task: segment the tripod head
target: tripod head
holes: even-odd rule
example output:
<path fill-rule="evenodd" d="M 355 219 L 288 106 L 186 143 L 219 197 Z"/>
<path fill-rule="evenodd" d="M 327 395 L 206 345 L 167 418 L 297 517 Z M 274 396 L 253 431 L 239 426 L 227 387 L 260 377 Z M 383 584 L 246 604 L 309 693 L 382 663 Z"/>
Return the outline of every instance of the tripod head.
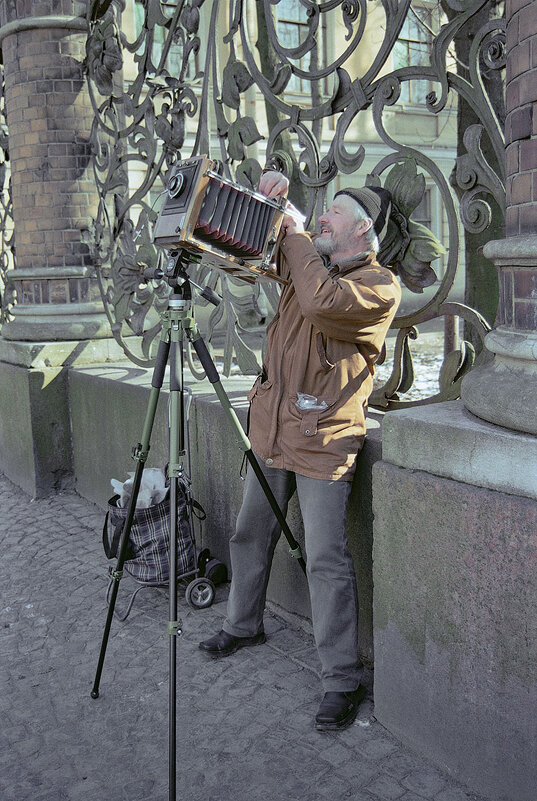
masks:
<path fill-rule="evenodd" d="M 208 287 L 202 287 L 192 280 L 187 271 L 188 267 L 192 264 L 201 262 L 201 256 L 181 248 L 170 251 L 164 268 L 147 268 L 143 270 L 143 276 L 147 279 L 165 280 L 172 289 L 175 296 L 179 296 L 186 301 L 190 301 L 192 297 L 191 285 L 197 288 L 202 297 L 217 307 L 221 299 L 215 292 Z"/>

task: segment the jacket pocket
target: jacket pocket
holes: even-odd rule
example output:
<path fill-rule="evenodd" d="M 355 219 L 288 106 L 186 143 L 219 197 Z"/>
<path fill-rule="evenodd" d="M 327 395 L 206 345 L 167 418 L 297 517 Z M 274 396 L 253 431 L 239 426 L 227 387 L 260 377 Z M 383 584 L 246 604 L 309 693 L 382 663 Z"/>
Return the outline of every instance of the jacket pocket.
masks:
<path fill-rule="evenodd" d="M 334 363 L 330 362 L 327 355 L 325 338 L 321 331 L 318 331 L 316 337 L 316 348 L 319 358 L 322 369 L 327 372 L 334 367 Z"/>
<path fill-rule="evenodd" d="M 312 436 L 316 434 L 318 429 L 319 416 L 320 412 L 317 410 L 310 410 L 312 411 L 303 412 L 300 425 L 300 432 L 306 436 Z"/>
<path fill-rule="evenodd" d="M 258 376 L 251 389 L 247 395 L 247 400 L 251 403 L 255 396 L 261 395 L 272 386 L 272 380 L 262 380 L 262 375 Z"/>
<path fill-rule="evenodd" d="M 289 405 L 292 415 L 300 421 L 299 427 L 301 434 L 307 437 L 314 436 L 317 432 L 320 424 L 331 419 L 335 407 L 338 401 L 331 400 L 327 400 L 327 406 L 323 409 L 310 409 L 304 410 L 296 407 L 297 395 L 289 397 Z"/>
<path fill-rule="evenodd" d="M 355 362 L 357 359 L 358 352 L 364 358 L 360 347 L 352 342 L 346 342 L 339 340 L 334 340 L 326 337 L 322 332 L 318 331 L 316 335 L 315 345 L 321 368 L 327 373 L 335 367 L 336 363 L 347 361 Z"/>

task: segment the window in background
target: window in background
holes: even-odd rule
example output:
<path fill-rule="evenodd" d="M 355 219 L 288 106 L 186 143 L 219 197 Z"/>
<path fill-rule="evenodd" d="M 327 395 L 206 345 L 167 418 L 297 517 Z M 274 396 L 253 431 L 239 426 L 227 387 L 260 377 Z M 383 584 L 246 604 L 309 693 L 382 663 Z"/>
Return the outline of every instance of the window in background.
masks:
<path fill-rule="evenodd" d="M 423 7 L 419 7 L 414 10 L 410 9 L 405 20 L 398 39 L 393 48 L 393 65 L 394 69 L 406 67 L 427 66 L 430 62 L 430 52 L 432 44 L 432 11 Z M 415 105 L 424 105 L 427 95 L 430 91 L 430 81 L 412 79 L 411 81 L 402 81 L 399 103 Z"/>
<path fill-rule="evenodd" d="M 280 0 L 275 9 L 277 20 L 277 30 L 279 41 L 284 48 L 296 48 L 304 41 L 308 33 L 307 16 L 305 7 L 296 0 Z M 286 88 L 287 92 L 310 93 L 311 82 L 293 74 Z M 310 70 L 311 51 L 299 59 L 288 59 L 291 63 L 305 72 Z"/>
<path fill-rule="evenodd" d="M 183 45 L 180 39 L 171 44 L 166 61 L 166 68 L 172 77 L 179 77 L 183 60 Z M 159 65 L 165 40 L 168 34 L 168 30 L 161 26 L 155 26 L 152 54 L 152 60 L 155 67 Z M 140 33 L 145 20 L 144 0 L 135 0 L 134 8 L 135 16 L 135 31 L 137 37 Z M 174 14 L 177 6 L 177 0 L 161 0 L 160 6 L 165 16 L 170 19 Z M 183 78 L 193 79 L 197 71 L 197 55 L 191 54 Z"/>

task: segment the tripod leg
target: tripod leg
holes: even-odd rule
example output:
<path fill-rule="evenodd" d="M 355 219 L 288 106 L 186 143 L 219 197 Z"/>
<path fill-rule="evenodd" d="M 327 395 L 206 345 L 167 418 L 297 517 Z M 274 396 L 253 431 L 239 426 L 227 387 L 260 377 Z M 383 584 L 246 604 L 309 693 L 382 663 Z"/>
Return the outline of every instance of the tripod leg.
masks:
<path fill-rule="evenodd" d="M 254 471 L 257 478 L 288 542 L 291 555 L 296 558 L 305 574 L 306 567 L 299 543 L 295 539 L 265 477 L 255 457 L 248 439 L 221 383 L 219 375 L 203 340 L 197 331 L 191 331 L 188 335 L 210 382 L 211 382 L 224 410 L 239 436 L 239 446 L 244 451 L 249 463 Z"/>
<path fill-rule="evenodd" d="M 170 505 L 170 540 L 169 563 L 170 572 L 169 585 L 169 620 L 168 624 L 169 644 L 169 738 L 168 742 L 169 754 L 169 801 L 176 801 L 176 709 L 177 705 L 176 686 L 176 672 L 177 657 L 176 653 L 177 637 L 182 634 L 181 623 L 177 618 L 177 548 L 178 526 L 178 497 L 179 483 L 183 470 L 181 458 L 185 453 L 185 416 L 183 390 L 183 352 L 180 328 L 172 328 L 171 337 L 170 366 L 169 447 Z"/>
<path fill-rule="evenodd" d="M 118 548 L 118 556 L 116 566 L 111 572 L 113 583 L 109 601 L 108 611 L 91 697 L 95 699 L 99 697 L 99 686 L 117 597 L 120 581 L 122 577 L 128 541 L 136 508 L 142 476 L 150 445 L 150 438 L 155 417 L 158 400 L 163 381 L 170 346 L 168 339 L 163 337 L 160 341 L 154 370 L 152 378 L 152 386 L 142 434 L 141 441 L 133 451 L 133 458 L 137 460 L 131 497 L 127 509 L 127 513 Z"/>

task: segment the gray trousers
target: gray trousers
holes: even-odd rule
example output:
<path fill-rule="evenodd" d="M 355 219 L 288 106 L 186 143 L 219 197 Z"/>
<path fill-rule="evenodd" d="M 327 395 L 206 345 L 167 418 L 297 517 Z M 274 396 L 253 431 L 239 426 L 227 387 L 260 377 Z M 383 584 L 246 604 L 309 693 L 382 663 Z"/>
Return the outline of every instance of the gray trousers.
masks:
<path fill-rule="evenodd" d="M 351 482 L 312 479 L 284 470 L 266 467 L 258 460 L 283 513 L 286 513 L 289 500 L 296 490 L 305 529 L 305 551 L 314 636 L 322 668 L 322 678 L 324 691 L 351 691 L 357 688 L 361 679 L 363 667 L 359 658 L 357 630 L 358 605 L 354 567 L 347 543 L 346 515 Z M 232 580 L 224 630 L 237 637 L 252 636 L 262 631 L 266 592 L 274 550 L 281 533 L 279 526 L 256 476 L 250 468 L 246 477 L 243 502 L 237 521 L 236 530 L 230 541 Z"/>

